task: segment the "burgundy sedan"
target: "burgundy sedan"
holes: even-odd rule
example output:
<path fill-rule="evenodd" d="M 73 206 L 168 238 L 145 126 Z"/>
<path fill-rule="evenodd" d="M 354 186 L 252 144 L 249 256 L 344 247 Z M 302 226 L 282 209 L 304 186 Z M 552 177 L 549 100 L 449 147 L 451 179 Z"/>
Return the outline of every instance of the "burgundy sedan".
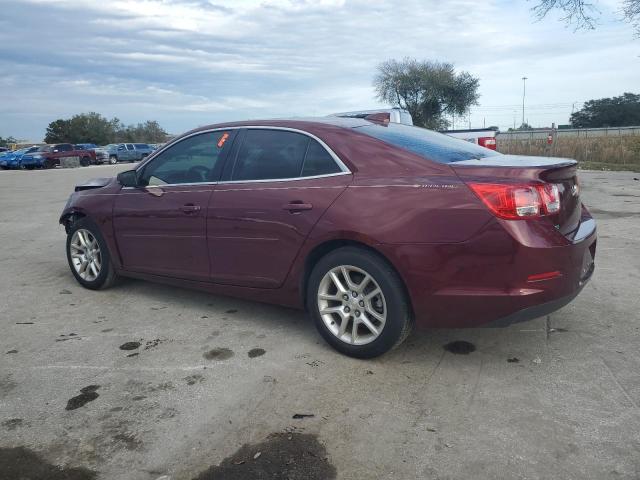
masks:
<path fill-rule="evenodd" d="M 59 219 L 67 231 L 67 255 L 71 271 L 81 285 L 94 290 L 110 286 L 118 276 L 139 278 L 309 310 L 322 336 L 341 353 L 362 358 L 378 356 L 404 341 L 414 323 L 422 327 L 453 327 L 500 326 L 548 314 L 569 303 L 581 290 L 593 272 L 596 243 L 596 224 L 581 202 L 575 160 L 507 155 L 423 129 L 371 119 L 326 118 L 303 120 L 259 121 L 213 125 L 188 132 L 157 151 L 134 170 L 123 172 L 113 179 L 98 179 L 76 187 Z"/>

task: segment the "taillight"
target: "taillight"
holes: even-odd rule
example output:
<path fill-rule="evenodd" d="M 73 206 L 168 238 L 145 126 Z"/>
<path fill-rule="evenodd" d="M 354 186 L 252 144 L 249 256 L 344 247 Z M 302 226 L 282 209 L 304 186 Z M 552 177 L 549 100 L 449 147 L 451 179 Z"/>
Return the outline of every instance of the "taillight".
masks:
<path fill-rule="evenodd" d="M 479 183 L 469 183 L 468 185 L 490 210 L 498 217 L 511 220 L 518 219 L 536 218 L 545 215 L 557 213 L 560 208 L 560 201 L 558 187 L 554 184 L 501 184 Z"/>
<path fill-rule="evenodd" d="M 558 188 L 556 184 L 548 184 L 538 185 L 537 188 L 542 200 L 543 205 L 547 214 L 552 214 L 557 213 L 560 209 L 560 199 L 559 192 Z"/>
<path fill-rule="evenodd" d="M 495 137 L 481 137 L 479 138 L 478 139 L 478 144 L 481 146 L 494 150 L 496 150 L 496 146 L 497 146 Z"/>

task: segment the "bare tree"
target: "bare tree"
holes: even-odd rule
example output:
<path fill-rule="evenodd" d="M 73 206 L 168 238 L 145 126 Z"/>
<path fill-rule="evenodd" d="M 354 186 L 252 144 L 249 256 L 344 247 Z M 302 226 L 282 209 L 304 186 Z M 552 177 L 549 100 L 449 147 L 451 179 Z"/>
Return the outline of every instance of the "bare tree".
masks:
<path fill-rule="evenodd" d="M 545 17 L 552 11 L 560 11 L 563 15 L 562 20 L 568 24 L 574 26 L 576 30 L 583 29 L 594 29 L 597 24 L 597 20 L 601 13 L 593 3 L 583 0 L 539 0 L 532 10 L 539 20 Z M 632 24 L 635 28 L 637 35 L 640 35 L 640 0 L 620 0 L 620 11 L 622 18 Z"/>

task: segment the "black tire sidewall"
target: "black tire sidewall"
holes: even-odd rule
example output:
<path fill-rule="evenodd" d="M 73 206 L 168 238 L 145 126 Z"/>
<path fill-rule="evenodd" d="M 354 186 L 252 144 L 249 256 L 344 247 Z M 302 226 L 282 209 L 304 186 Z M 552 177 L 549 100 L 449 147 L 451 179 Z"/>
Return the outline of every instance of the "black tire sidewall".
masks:
<path fill-rule="evenodd" d="M 307 306 L 319 332 L 330 345 L 343 354 L 358 358 L 372 358 L 383 354 L 395 347 L 402 338 L 411 319 L 410 312 L 405 292 L 400 279 L 394 270 L 385 259 L 378 255 L 365 249 L 354 247 L 343 247 L 328 254 L 316 264 L 309 278 L 307 289 Z M 333 335 L 324 324 L 317 305 L 317 294 L 320 282 L 326 273 L 331 269 L 340 265 L 351 265 L 362 269 L 372 276 L 383 291 L 387 310 L 387 318 L 382 332 L 377 339 L 370 343 L 363 345 L 351 345 L 343 342 Z"/>
<path fill-rule="evenodd" d="M 83 287 L 95 290 L 99 289 L 104 285 L 108 278 L 112 267 L 109 250 L 100 230 L 94 222 L 87 218 L 81 218 L 72 224 L 68 232 L 66 242 L 66 254 L 70 270 L 76 279 Z M 71 260 L 70 245 L 73 234 L 80 229 L 84 229 L 90 231 L 92 235 L 96 238 L 100 247 L 102 260 L 102 267 L 98 276 L 95 280 L 89 281 L 82 279 L 76 271 Z"/>

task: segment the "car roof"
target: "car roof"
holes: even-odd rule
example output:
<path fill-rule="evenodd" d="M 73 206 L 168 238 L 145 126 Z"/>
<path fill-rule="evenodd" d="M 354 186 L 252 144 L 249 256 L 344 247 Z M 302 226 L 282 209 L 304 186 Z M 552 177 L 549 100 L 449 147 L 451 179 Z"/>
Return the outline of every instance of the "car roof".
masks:
<path fill-rule="evenodd" d="M 243 127 L 250 126 L 279 127 L 286 128 L 300 129 L 304 130 L 308 129 L 328 127 L 353 128 L 371 124 L 369 121 L 355 118 L 331 117 L 307 117 L 275 119 L 266 119 L 248 120 L 207 125 L 193 130 L 189 133 L 217 128 Z"/>
<path fill-rule="evenodd" d="M 325 117 L 313 117 L 251 120 L 205 125 L 178 136 L 170 141 L 169 145 L 179 141 L 184 137 L 214 129 L 250 127 L 269 127 L 288 128 L 301 131 L 319 138 L 347 165 L 352 172 L 358 172 L 360 177 L 408 176 L 448 172 L 450 168 L 443 164 L 428 162 L 416 154 L 379 140 L 362 132 L 358 131 L 358 127 L 375 125 L 377 123 L 365 119 L 329 116 Z M 374 150 L 381 155 L 370 155 Z"/>

